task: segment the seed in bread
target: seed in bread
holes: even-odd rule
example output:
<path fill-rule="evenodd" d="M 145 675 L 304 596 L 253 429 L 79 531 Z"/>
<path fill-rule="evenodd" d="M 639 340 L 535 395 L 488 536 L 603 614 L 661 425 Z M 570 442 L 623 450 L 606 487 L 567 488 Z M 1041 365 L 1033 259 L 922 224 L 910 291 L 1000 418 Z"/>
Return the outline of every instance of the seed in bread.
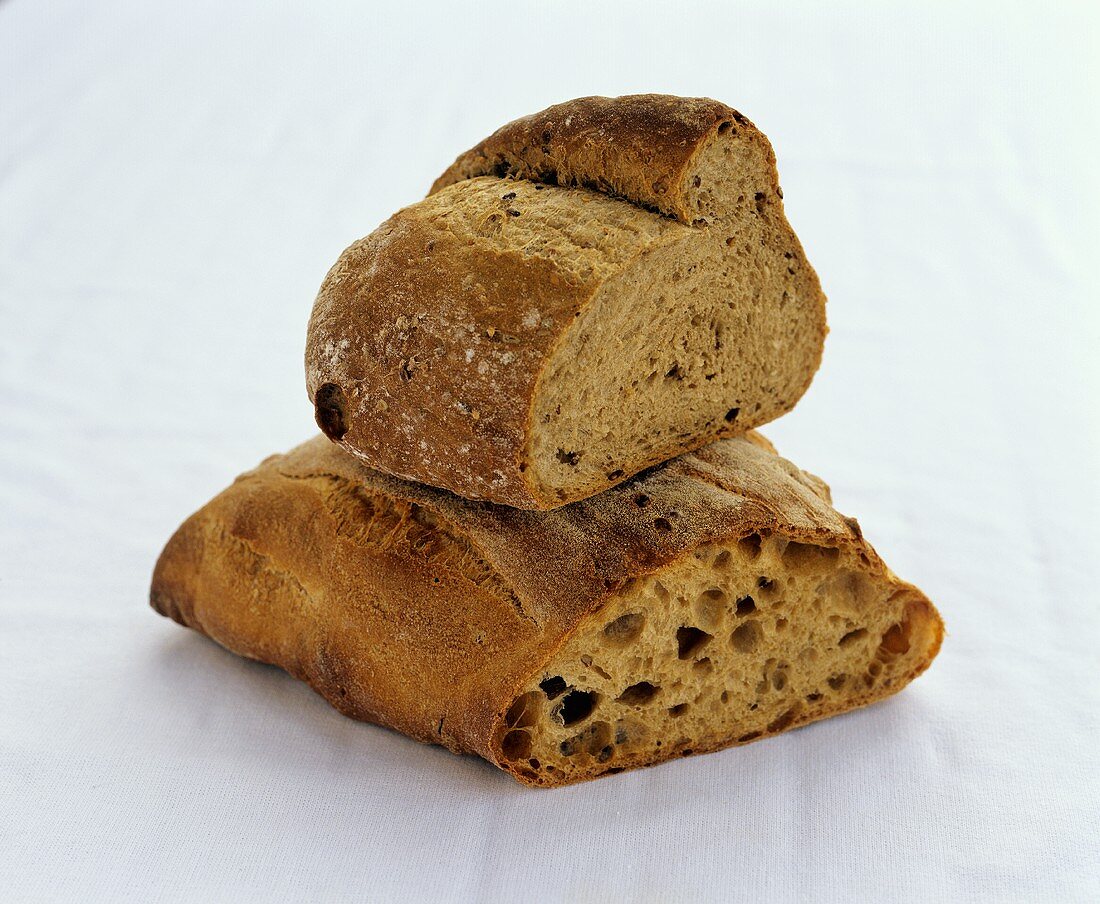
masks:
<path fill-rule="evenodd" d="M 764 439 L 753 433 L 689 453 L 590 499 L 545 514 L 474 502 L 373 471 L 322 437 L 263 462 L 187 520 L 168 543 L 156 566 L 151 593 L 153 608 L 244 656 L 281 666 L 349 716 L 398 729 L 415 739 L 482 756 L 528 785 L 558 785 L 764 738 L 890 696 L 927 668 L 939 649 L 944 627 L 933 605 L 917 588 L 894 577 L 864 538 L 856 523 L 833 509 L 825 484 L 776 455 Z"/>
<path fill-rule="evenodd" d="M 528 509 L 551 509 L 598 493 L 649 467 L 714 440 L 770 421 L 794 407 L 819 366 L 826 329 L 824 294 L 784 213 L 772 148 L 764 135 L 740 113 L 714 100 L 648 96 L 578 99 L 509 124 L 454 162 L 423 201 L 406 208 L 343 253 L 326 278 L 315 303 L 307 340 L 307 384 L 321 431 L 376 469 L 463 495 Z"/>

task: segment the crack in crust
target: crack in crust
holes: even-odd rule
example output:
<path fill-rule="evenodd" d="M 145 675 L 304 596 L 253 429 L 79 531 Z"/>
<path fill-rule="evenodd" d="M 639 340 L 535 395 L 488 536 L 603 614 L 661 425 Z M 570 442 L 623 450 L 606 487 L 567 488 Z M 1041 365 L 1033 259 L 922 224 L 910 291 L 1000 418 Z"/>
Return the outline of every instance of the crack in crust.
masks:
<path fill-rule="evenodd" d="M 442 569 L 457 575 L 475 586 L 510 602 L 522 618 L 532 620 L 514 590 L 491 565 L 466 535 L 434 509 L 424 504 L 373 491 L 345 476 L 329 472 L 304 475 L 281 470 L 283 479 L 312 483 L 334 523 L 337 536 L 379 552 L 394 552 L 408 556 L 425 567 Z"/>

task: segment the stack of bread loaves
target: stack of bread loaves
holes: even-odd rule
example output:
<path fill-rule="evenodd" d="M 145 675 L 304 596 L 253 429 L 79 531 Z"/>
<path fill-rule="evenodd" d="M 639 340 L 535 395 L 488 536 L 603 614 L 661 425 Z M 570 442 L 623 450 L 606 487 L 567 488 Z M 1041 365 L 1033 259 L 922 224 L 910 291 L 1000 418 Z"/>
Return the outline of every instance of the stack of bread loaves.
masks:
<path fill-rule="evenodd" d="M 241 655 L 282 666 L 349 716 L 391 727 L 422 741 L 480 755 L 529 785 L 558 785 L 759 739 L 893 695 L 928 666 L 944 636 L 938 611 L 918 589 L 894 576 L 863 537 L 856 521 L 834 510 L 826 484 L 782 458 L 754 428 L 792 409 L 819 366 L 825 332 L 825 297 L 783 210 L 772 147 L 745 116 L 713 100 L 637 96 L 578 99 L 511 123 L 456 160 L 422 199 L 343 252 L 323 283 L 308 327 L 307 384 L 323 435 L 262 462 L 185 522 L 159 557 L 150 596 L 155 609 Z"/>

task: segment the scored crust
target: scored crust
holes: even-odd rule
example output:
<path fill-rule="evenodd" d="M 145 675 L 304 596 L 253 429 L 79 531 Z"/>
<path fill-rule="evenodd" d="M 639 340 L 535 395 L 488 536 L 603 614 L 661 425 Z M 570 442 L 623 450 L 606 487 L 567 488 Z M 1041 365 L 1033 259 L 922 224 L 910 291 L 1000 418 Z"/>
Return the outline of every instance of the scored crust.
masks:
<path fill-rule="evenodd" d="M 550 509 L 604 490 L 641 470 L 721 437 L 735 435 L 789 411 L 807 388 L 819 364 L 826 328 L 821 287 L 783 213 L 774 153 L 763 134 L 740 113 L 714 100 L 644 96 L 578 99 L 511 123 L 462 156 L 436 181 L 428 198 L 394 215 L 376 231 L 347 249 L 325 278 L 311 315 L 306 358 L 307 388 L 323 433 L 377 469 L 472 497 L 529 509 Z M 591 332 L 596 363 L 621 356 L 617 335 L 596 340 L 602 309 L 621 293 L 645 292 L 647 268 L 670 278 L 668 305 L 653 297 L 654 315 L 669 320 L 650 372 L 612 373 L 620 384 L 596 386 L 594 408 L 565 406 L 581 413 L 564 427 L 573 444 L 540 439 L 544 426 L 561 408 L 551 396 L 577 382 L 566 372 Z M 663 423 L 641 429 L 654 440 L 651 449 L 608 440 L 597 426 L 637 399 L 648 399 L 650 382 L 661 389 L 674 384 L 684 400 L 728 392 L 682 424 L 671 413 L 690 409 L 674 397 L 651 400 Z M 727 184 L 715 176 L 732 154 L 745 178 Z M 705 237 L 714 247 L 700 269 L 685 254 Z M 584 441 L 603 442 L 601 454 L 582 458 Z M 725 256 L 730 273 L 704 271 Z M 710 296 L 730 299 L 730 308 L 715 305 Z M 755 274 L 743 284 L 737 266 Z M 701 307 L 678 318 L 695 298 Z"/>
<path fill-rule="evenodd" d="M 166 545 L 155 570 L 150 599 L 155 610 L 207 635 L 233 652 L 283 667 L 351 717 L 395 728 L 421 741 L 483 756 L 528 784 L 559 784 L 748 740 L 718 720 L 703 721 L 685 743 L 669 743 L 663 750 L 633 749 L 612 763 L 584 752 L 554 773 L 515 759 L 517 721 L 516 704 L 576 653 L 576 646 L 633 605 L 641 586 L 749 538 L 829 549 L 900 606 L 901 616 L 881 616 L 882 642 L 900 619 L 912 619 L 913 650 L 889 683 L 870 684 L 762 728 L 757 738 L 892 694 L 929 665 L 943 636 L 939 615 L 919 590 L 894 578 L 862 536 L 856 523 L 833 510 L 824 484 L 775 454 L 763 438 L 753 435 L 719 442 L 655 469 L 601 495 L 545 514 L 469 501 L 373 471 L 321 437 L 266 460 L 189 518 Z M 812 616 L 794 607 L 787 616 L 795 628 Z"/>

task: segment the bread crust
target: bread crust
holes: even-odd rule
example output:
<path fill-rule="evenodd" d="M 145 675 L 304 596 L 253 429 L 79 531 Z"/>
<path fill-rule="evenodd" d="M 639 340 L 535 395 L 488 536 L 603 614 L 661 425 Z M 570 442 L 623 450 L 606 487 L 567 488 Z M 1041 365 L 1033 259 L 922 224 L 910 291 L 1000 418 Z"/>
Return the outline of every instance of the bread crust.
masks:
<path fill-rule="evenodd" d="M 690 177 L 702 149 L 720 130 L 728 129 L 760 152 L 775 223 L 803 265 L 798 274 L 801 294 L 817 307 L 816 356 L 807 362 L 793 398 L 771 412 L 743 411 L 738 419 L 683 438 L 668 455 L 649 453 L 623 463 L 619 476 L 563 499 L 539 486 L 529 461 L 532 418 L 541 378 L 576 317 L 596 296 L 611 271 L 575 272 L 552 259 L 454 234 L 441 217 L 427 217 L 419 204 L 399 212 L 369 236 L 351 245 L 329 272 L 319 292 L 310 320 L 306 356 L 307 389 L 323 432 L 375 469 L 447 489 L 464 496 L 534 510 L 555 508 L 607 487 L 665 459 L 761 424 L 792 408 L 819 366 L 825 331 L 824 294 L 782 212 L 774 153 L 763 134 L 739 112 L 714 100 L 643 95 L 617 98 L 580 98 L 510 123 L 460 157 L 433 185 L 430 195 L 445 205 L 460 182 L 487 177 L 499 180 L 502 216 L 508 217 L 511 180 L 597 192 L 636 206 L 628 255 L 614 264 L 619 270 L 657 246 L 683 237 L 708 220 L 692 195 Z M 456 274 L 467 274 L 456 291 Z"/>
<path fill-rule="evenodd" d="M 587 97 L 575 99 L 511 122 L 463 154 L 433 183 L 431 194 L 460 181 L 487 174 L 599 191 L 692 225 L 700 214 L 690 202 L 687 176 L 703 143 L 725 124 L 735 125 L 744 137 L 764 148 L 778 189 L 774 152 L 764 135 L 742 114 L 717 100 L 652 94 L 617 97 Z"/>
<path fill-rule="evenodd" d="M 152 608 L 241 655 L 279 666 L 311 686 L 345 715 L 396 729 L 418 740 L 484 757 L 527 783 L 532 779 L 510 768 L 494 745 L 506 710 L 519 691 L 575 632 L 585 616 L 596 611 L 628 580 L 655 572 L 708 543 L 769 531 L 799 540 L 858 549 L 868 570 L 909 592 L 942 637 L 938 613 L 919 591 L 891 575 L 853 521 L 832 509 L 825 484 L 776 455 L 763 438 L 750 433 L 682 457 L 591 499 L 545 514 L 475 502 L 373 471 L 321 437 L 262 462 L 188 519 L 168 542 L 155 567 L 150 596 Z M 838 709 L 870 702 L 892 691 L 880 691 Z M 733 740 L 697 747 L 698 752 L 724 746 Z"/>

